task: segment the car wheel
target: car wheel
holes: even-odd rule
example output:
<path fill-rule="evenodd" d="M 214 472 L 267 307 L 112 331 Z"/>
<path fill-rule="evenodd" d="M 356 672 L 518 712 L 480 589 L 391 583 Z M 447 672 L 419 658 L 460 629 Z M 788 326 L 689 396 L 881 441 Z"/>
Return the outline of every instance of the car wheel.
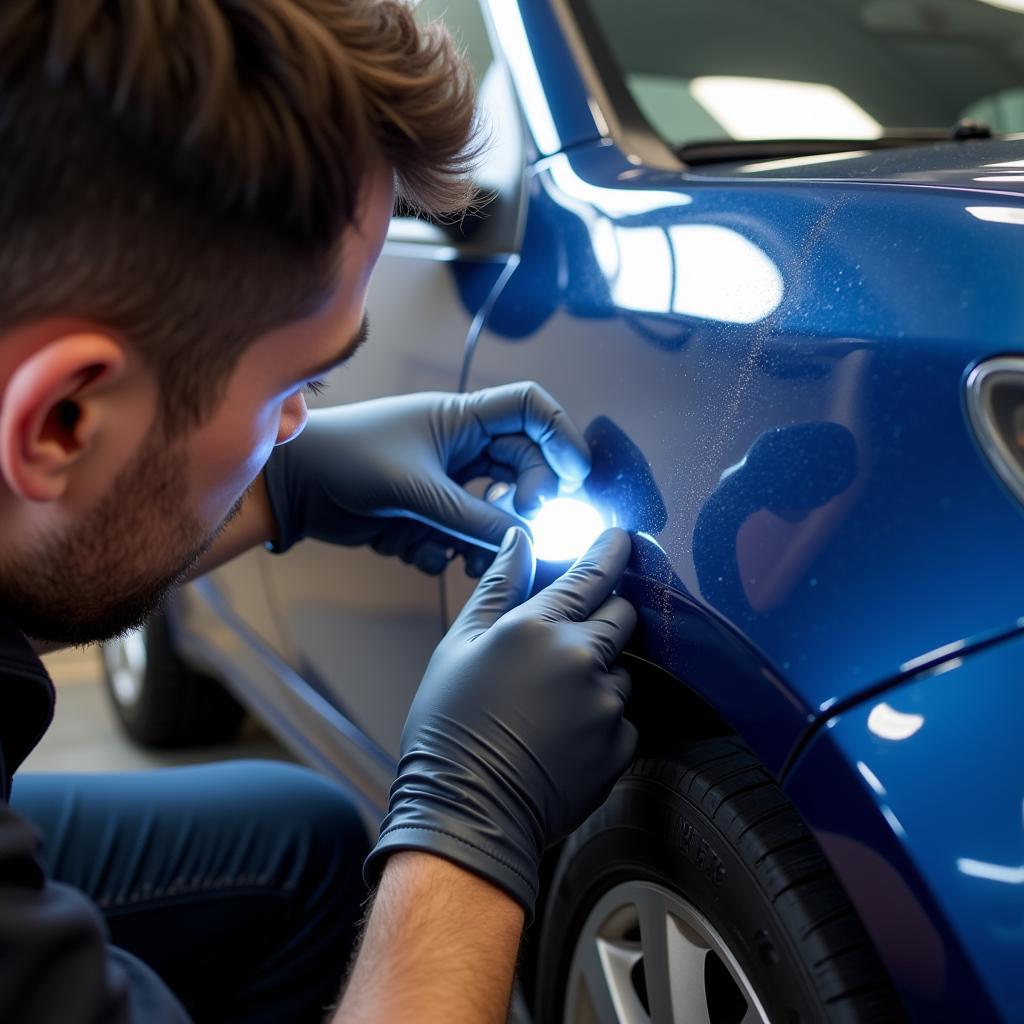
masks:
<path fill-rule="evenodd" d="M 243 709 L 216 680 L 193 670 L 180 659 L 173 648 L 166 616 L 158 611 L 144 627 L 101 646 L 105 681 L 116 715 L 127 734 L 141 745 L 162 748 L 195 746 L 227 741 L 237 736 L 244 713 Z"/>
<path fill-rule="evenodd" d="M 735 738 L 717 738 L 679 746 L 667 756 L 640 758 L 614 789 L 606 803 L 566 842 L 555 871 L 540 931 L 535 1005 L 537 1024 L 802 1024 L 821 1021 L 863 1022 L 903 1020 L 898 1000 L 853 908 L 810 833 L 786 797 L 750 751 Z"/>

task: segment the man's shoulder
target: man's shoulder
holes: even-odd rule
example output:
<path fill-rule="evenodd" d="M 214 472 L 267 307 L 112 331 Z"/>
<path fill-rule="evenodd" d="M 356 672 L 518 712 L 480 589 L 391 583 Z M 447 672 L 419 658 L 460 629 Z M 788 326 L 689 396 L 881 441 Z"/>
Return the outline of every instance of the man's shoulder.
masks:
<path fill-rule="evenodd" d="M 53 719 L 54 691 L 48 673 L 26 637 L 8 621 L 0 617 L 0 798 L 8 799 L 12 775 L 39 741 Z"/>

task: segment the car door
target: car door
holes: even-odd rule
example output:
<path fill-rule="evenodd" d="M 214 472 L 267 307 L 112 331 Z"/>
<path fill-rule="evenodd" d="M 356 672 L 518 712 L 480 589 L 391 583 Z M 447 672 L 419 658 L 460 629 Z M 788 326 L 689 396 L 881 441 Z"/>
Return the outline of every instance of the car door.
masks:
<path fill-rule="evenodd" d="M 503 66 L 495 62 L 478 0 L 424 0 L 417 10 L 422 19 L 442 18 L 460 41 L 473 66 L 478 84 L 479 121 L 491 144 L 477 176 L 481 210 L 455 225 L 445 226 L 407 215 L 398 204 L 369 292 L 367 306 L 371 340 L 350 363 L 329 376 L 327 393 L 309 402 L 314 408 L 409 392 L 458 389 L 466 347 L 479 314 L 498 284 L 516 246 L 522 178 L 522 155 L 517 115 Z M 294 668 L 334 704 L 362 735 L 395 759 L 405 712 L 428 659 L 444 630 L 439 580 L 367 549 L 345 549 L 308 541 L 279 557 L 260 552 L 261 572 Z"/>

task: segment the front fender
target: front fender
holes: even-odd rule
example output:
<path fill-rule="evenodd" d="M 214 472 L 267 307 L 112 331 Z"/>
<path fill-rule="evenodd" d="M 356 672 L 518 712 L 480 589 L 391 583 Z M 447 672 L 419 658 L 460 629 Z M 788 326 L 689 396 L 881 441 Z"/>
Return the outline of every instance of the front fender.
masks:
<path fill-rule="evenodd" d="M 1021 823 L 1024 788 L 1019 744 L 1024 708 L 1024 635 L 1019 634 L 972 655 L 952 658 L 826 721 L 786 777 L 784 788 L 804 816 L 854 902 L 914 1020 L 1024 1021 L 1024 830 Z"/>

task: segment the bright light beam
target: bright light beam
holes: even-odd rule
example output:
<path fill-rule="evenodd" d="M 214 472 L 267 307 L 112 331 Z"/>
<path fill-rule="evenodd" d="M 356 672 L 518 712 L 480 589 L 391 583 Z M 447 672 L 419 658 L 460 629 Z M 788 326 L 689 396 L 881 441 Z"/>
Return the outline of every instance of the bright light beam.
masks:
<path fill-rule="evenodd" d="M 559 562 L 570 562 L 582 555 L 605 529 L 603 517 L 593 506 L 586 502 L 575 498 L 559 497 L 545 502 L 535 516 L 527 521 L 534 538 L 534 551 L 538 561 Z"/>

